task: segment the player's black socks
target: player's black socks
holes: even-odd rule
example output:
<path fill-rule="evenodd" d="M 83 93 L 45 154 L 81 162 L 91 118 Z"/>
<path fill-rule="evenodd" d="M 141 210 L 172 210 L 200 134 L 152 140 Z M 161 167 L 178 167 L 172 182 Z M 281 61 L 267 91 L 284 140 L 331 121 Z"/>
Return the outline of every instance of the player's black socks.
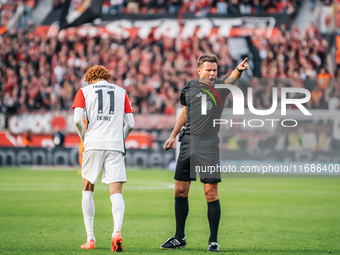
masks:
<path fill-rule="evenodd" d="M 185 236 L 184 232 L 186 219 L 188 214 L 189 208 L 188 201 L 188 197 L 175 197 L 175 208 L 176 228 L 176 232 L 175 237 L 178 238 L 184 238 Z"/>
<path fill-rule="evenodd" d="M 207 202 L 208 206 L 208 218 L 210 229 L 210 235 L 209 242 L 217 242 L 217 237 L 219 224 L 221 213 L 221 211 L 220 202 L 218 198 L 216 201 L 211 202 Z"/>

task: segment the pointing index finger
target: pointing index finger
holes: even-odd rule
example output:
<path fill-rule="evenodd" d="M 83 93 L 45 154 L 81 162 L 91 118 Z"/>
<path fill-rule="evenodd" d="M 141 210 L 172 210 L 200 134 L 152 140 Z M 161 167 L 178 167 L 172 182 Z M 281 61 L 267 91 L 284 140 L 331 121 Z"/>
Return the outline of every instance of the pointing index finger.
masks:
<path fill-rule="evenodd" d="M 248 59 L 247 57 L 243 60 L 242 64 L 245 64 Z"/>

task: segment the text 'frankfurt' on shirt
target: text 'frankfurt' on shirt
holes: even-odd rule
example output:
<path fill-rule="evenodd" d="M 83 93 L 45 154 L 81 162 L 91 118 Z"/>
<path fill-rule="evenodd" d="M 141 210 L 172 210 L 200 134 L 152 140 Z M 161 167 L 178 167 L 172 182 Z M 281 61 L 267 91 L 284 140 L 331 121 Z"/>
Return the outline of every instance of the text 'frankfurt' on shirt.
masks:
<path fill-rule="evenodd" d="M 100 85 L 93 85 L 93 88 L 104 88 L 115 89 L 115 87 L 111 85 L 102 84 L 104 85 L 98 84 Z"/>

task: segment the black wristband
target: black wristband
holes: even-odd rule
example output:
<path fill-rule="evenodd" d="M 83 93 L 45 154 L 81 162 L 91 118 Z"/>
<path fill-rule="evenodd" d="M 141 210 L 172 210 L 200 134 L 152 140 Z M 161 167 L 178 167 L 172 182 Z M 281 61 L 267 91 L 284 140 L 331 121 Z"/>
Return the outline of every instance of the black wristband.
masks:
<path fill-rule="evenodd" d="M 237 66 L 237 71 L 241 73 L 245 70 L 239 70 Z"/>

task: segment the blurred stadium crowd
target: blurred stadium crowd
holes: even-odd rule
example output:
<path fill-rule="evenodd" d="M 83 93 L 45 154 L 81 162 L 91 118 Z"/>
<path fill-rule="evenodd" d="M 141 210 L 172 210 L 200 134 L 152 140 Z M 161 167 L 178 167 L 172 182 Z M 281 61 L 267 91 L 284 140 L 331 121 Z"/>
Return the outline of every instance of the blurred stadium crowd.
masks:
<path fill-rule="evenodd" d="M 201 17 L 210 14 L 222 14 L 241 15 L 267 13 L 282 13 L 293 14 L 301 3 L 301 0 L 286 1 L 282 0 L 278 1 L 270 0 L 197 0 L 193 1 L 187 0 L 105 0 L 103 6 L 103 13 L 106 14 L 131 13 L 139 13 L 160 14 L 167 13 L 171 14 L 186 13 L 193 13 Z"/>
<path fill-rule="evenodd" d="M 37 29 L 31 23 L 26 29 L 7 31 L 0 35 L 0 108 L 2 112 L 13 113 L 40 110 L 70 110 L 76 91 L 84 85 L 83 77 L 88 67 L 97 64 L 102 64 L 110 70 L 114 83 L 127 89 L 136 113 L 160 113 L 173 115 L 179 102 L 179 91 L 189 79 L 196 78 L 196 58 L 202 54 L 215 53 L 220 59 L 218 72 L 220 77 L 228 76 L 237 63 L 232 59 L 226 43 L 227 38 L 217 36 L 201 39 L 194 37 L 183 40 L 163 37 L 159 40 L 134 38 L 118 39 L 109 36 L 96 38 L 71 36 L 62 38 L 42 36 L 37 36 Z M 291 86 L 305 86 L 312 91 L 312 99 L 308 107 L 318 109 L 339 108 L 340 84 L 335 83 L 330 86 L 330 77 L 340 78 L 340 71 L 334 75 L 325 69 L 325 58 L 328 48 L 328 43 L 320 34 L 314 25 L 310 24 L 303 35 L 295 26 L 288 27 L 284 25 L 280 27 L 278 36 L 269 39 L 262 35 L 253 35 L 251 39 L 258 50 L 261 60 L 261 78 L 286 78 Z M 274 6 L 275 11 L 283 11 L 280 3 L 298 5 L 300 1 L 185 1 L 152 1 L 129 1 L 117 0 L 103 3 L 108 6 L 108 14 L 114 9 L 120 12 L 129 12 L 129 3 L 135 3 L 142 12 L 173 12 L 171 5 L 187 10 L 200 10 L 208 5 L 210 12 L 214 7 L 218 13 L 219 3 L 226 3 L 229 13 L 233 4 L 237 6 L 238 11 L 242 13 L 242 8 L 248 6 L 250 11 L 260 12 L 272 10 L 267 6 Z M 271 104 L 271 88 L 275 85 L 265 86 L 258 81 L 252 80 L 256 97 L 255 108 L 268 108 Z M 315 81 L 304 84 L 304 79 L 311 79 Z M 114 6 L 123 5 L 121 9 Z"/>

